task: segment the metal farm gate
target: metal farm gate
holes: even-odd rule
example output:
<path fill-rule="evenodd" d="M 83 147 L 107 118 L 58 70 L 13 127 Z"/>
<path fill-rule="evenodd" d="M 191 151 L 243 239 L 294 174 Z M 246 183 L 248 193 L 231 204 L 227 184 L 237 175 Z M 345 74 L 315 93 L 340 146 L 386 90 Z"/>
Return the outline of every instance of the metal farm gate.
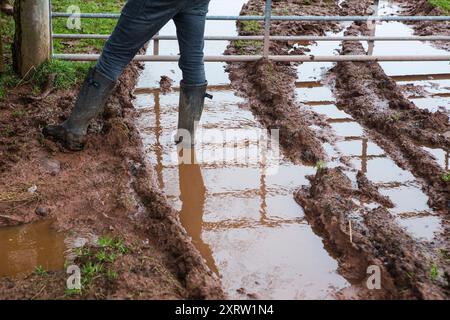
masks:
<path fill-rule="evenodd" d="M 231 41 L 235 40 L 246 41 L 262 41 L 264 44 L 263 55 L 227 55 L 205 56 L 205 62 L 233 62 L 256 61 L 264 58 L 276 61 L 301 62 L 327 62 L 350 61 L 450 61 L 450 55 L 391 55 L 375 56 L 370 54 L 366 55 L 339 55 L 323 56 L 301 55 L 269 55 L 270 41 L 366 41 L 373 46 L 374 41 L 450 41 L 450 36 L 388 36 L 303 36 L 299 35 L 293 36 L 277 36 L 270 33 L 271 21 L 307 21 L 321 22 L 332 21 L 353 22 L 357 21 L 364 22 L 387 21 L 450 21 L 450 16 L 379 16 L 375 15 L 369 16 L 272 16 L 272 0 L 266 0 L 265 11 L 265 16 L 208 16 L 206 20 L 221 21 L 264 21 L 264 36 L 206 36 L 205 41 Z M 54 34 L 52 28 L 52 19 L 64 18 L 99 19 L 118 19 L 121 14 L 103 13 L 83 13 L 76 15 L 71 13 L 51 12 L 51 0 L 49 14 L 51 39 L 107 39 L 111 35 L 101 34 Z M 177 61 L 179 56 L 159 55 L 159 43 L 163 40 L 170 41 L 177 40 L 176 36 L 168 35 L 156 35 L 152 40 L 154 44 L 153 55 L 139 55 L 134 58 L 139 61 Z M 56 54 L 52 53 L 52 59 L 79 61 L 96 61 L 100 55 L 90 54 Z"/>

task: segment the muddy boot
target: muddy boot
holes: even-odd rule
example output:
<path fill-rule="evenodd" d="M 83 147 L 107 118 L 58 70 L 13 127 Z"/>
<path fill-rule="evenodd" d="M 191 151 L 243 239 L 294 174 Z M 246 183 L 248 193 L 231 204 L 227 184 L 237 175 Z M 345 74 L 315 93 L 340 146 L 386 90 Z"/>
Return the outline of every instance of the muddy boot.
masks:
<path fill-rule="evenodd" d="M 183 80 L 180 84 L 180 96 L 179 109 L 178 130 L 175 142 L 182 145 L 184 147 L 192 147 L 195 143 L 195 132 L 197 125 L 201 118 L 204 106 L 205 97 L 212 99 L 212 96 L 206 93 L 207 87 L 207 83 L 196 85 L 188 85 L 183 83 Z"/>
<path fill-rule="evenodd" d="M 60 125 L 45 127 L 43 131 L 44 135 L 62 143 L 65 148 L 74 151 L 79 151 L 83 149 L 86 141 L 87 129 L 90 121 L 100 114 L 103 110 L 104 106 L 114 87 L 115 82 L 111 80 L 94 68 L 91 68 L 80 91 L 74 108 L 68 119 Z"/>

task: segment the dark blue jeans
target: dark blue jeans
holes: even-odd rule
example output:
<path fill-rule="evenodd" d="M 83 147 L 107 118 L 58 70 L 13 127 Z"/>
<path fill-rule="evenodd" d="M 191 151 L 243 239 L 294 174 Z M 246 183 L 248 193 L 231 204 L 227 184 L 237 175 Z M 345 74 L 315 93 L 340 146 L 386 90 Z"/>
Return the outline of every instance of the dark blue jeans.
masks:
<path fill-rule="evenodd" d="M 183 79 L 186 84 L 202 84 L 206 82 L 204 66 L 204 36 L 206 16 L 210 0 L 128 0 L 123 10 L 120 18 L 111 36 L 105 45 L 103 52 L 97 64 L 97 69 L 112 80 L 117 80 L 131 60 L 144 45 L 148 41 L 166 24 L 173 18 L 176 26 L 180 52 L 179 66 L 183 73 Z"/>

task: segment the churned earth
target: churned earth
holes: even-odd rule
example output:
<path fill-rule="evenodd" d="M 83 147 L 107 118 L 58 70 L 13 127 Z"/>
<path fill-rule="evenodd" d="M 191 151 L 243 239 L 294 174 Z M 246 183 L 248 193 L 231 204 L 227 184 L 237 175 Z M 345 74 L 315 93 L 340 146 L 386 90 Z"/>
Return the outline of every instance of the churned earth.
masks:
<path fill-rule="evenodd" d="M 68 153 L 57 144 L 43 138 L 40 132 L 43 125 L 64 120 L 74 103 L 76 88 L 56 92 L 49 86 L 36 95 L 31 84 L 26 82 L 9 91 L 0 104 L 0 245 L 4 257 L 0 266 L 0 299 L 219 299 L 227 297 L 253 299 L 272 297 L 359 299 L 448 299 L 450 292 L 449 196 L 450 184 L 448 176 L 449 116 L 445 90 L 448 72 L 435 75 L 392 75 L 387 65 L 376 62 L 351 62 L 308 64 L 262 61 L 252 63 L 231 63 L 226 66 L 232 89 L 224 85 L 210 88 L 218 101 L 206 103 L 205 129 L 280 129 L 281 174 L 270 177 L 261 167 L 247 168 L 228 160 L 221 166 L 206 163 L 199 166 L 174 165 L 170 160 L 173 146 L 166 139 L 175 125 L 177 93 L 172 93 L 172 74 L 165 74 L 159 88 L 132 94 L 143 66 L 134 62 L 120 79 L 103 116 L 91 125 L 87 149 L 79 153 Z M 373 1 L 325 1 L 273 1 L 274 15 L 373 15 Z M 368 35 L 372 31 L 366 23 L 279 22 L 273 22 L 272 35 Z M 269 47 L 272 54 L 350 55 L 367 53 L 367 44 L 358 42 L 304 43 L 276 41 Z M 421 1 L 380 1 L 379 14 L 439 15 L 445 13 Z M 232 41 L 225 54 L 261 54 L 262 42 Z M 80 265 L 84 280 L 82 291 L 67 290 L 65 266 Z M 419 23 L 410 25 L 416 34 L 448 34 L 448 23 Z M 240 35 L 263 35 L 263 26 L 260 22 L 242 21 L 236 24 Z M 372 290 L 367 286 L 368 266 L 381 270 L 381 290 Z M 250 0 L 241 8 L 244 15 L 263 14 L 264 0 Z M 206 145 L 206 155 L 225 150 L 226 142 Z M 256 186 L 246 184 L 255 171 L 262 173 Z M 447 44 L 437 43 L 438 48 L 448 49 Z M 424 108 L 421 98 L 430 102 Z"/>
<path fill-rule="evenodd" d="M 310 177 L 311 185 L 299 189 L 295 197 L 304 209 L 307 220 L 323 239 L 325 246 L 339 262 L 341 274 L 353 285 L 340 292 L 342 298 L 386 298 L 447 299 L 449 294 L 448 227 L 448 211 L 449 189 L 447 161 L 442 166 L 430 150 L 440 149 L 448 158 L 449 132 L 448 109 L 418 107 L 409 98 L 414 85 L 397 85 L 409 77 L 389 77 L 378 62 L 344 62 L 324 67 L 324 73 L 311 78 L 308 67 L 262 61 L 257 63 L 230 64 L 229 68 L 232 84 L 248 98 L 248 106 L 264 125 L 281 127 L 281 144 L 287 153 L 301 161 L 321 160 L 329 165 L 320 165 L 316 174 Z M 310 14 L 373 15 L 373 1 L 313 2 L 311 7 L 303 5 L 303 1 L 287 2 L 280 1 L 275 4 L 275 9 L 288 7 L 291 14 Z M 363 157 L 362 165 L 353 157 L 341 152 L 336 155 L 336 143 L 343 145 L 338 136 L 343 135 L 347 144 L 353 140 L 363 132 L 363 152 L 367 152 L 367 139 L 381 149 L 383 162 L 403 171 L 398 178 L 391 176 L 384 178 L 382 172 L 390 169 L 383 166 L 380 156 Z M 281 22 L 273 26 L 279 33 L 296 35 L 291 30 L 302 26 L 303 34 L 324 35 L 329 31 L 341 30 L 346 35 L 369 35 L 370 29 L 367 23 L 316 26 L 308 23 L 308 29 L 300 23 L 289 24 Z M 429 241 L 419 240 L 404 223 L 404 217 L 415 217 L 421 226 L 438 217 L 440 226 Z M 319 52 L 321 47 L 277 43 L 272 45 L 272 52 L 285 54 Z M 380 291 L 366 290 L 367 267 L 372 265 L 380 266 L 383 277 L 383 287 Z M 366 54 L 366 48 L 358 42 L 349 42 L 336 46 L 340 54 Z M 414 193 L 423 195 L 428 207 L 403 206 L 398 201 L 403 197 L 414 197 Z M 241 42 L 233 42 L 228 51 L 233 54 L 238 51 L 251 52 L 262 49 L 254 44 L 242 48 Z M 263 11 L 261 1 L 249 1 L 242 13 L 249 14 Z M 248 25 L 244 22 L 240 24 L 240 34 L 259 34 L 249 30 Z M 380 14 L 394 2 L 380 1 Z M 300 82 L 306 83 L 295 90 L 296 67 Z M 301 129 L 301 138 L 283 140 L 283 134 L 294 138 Z M 304 96 L 311 96 L 319 101 L 302 101 Z M 372 172 L 370 163 L 379 164 Z M 330 94 L 323 90 L 319 87 L 329 87 Z M 407 173 L 410 178 L 399 178 Z M 415 26 L 416 34 L 421 27 Z M 330 124 L 335 131 L 330 132 Z"/>

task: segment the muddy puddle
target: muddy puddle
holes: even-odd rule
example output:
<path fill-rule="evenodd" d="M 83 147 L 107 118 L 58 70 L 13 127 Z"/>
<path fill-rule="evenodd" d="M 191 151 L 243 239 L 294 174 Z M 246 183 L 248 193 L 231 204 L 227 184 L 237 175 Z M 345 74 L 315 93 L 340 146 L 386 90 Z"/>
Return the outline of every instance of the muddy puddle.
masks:
<path fill-rule="evenodd" d="M 180 212 L 181 221 L 212 270 L 220 275 L 223 284 L 231 298 L 275 298 L 280 299 L 331 298 L 335 291 L 346 286 L 347 282 L 336 272 L 337 264 L 326 251 L 320 238 L 313 233 L 310 227 L 304 220 L 303 210 L 293 199 L 293 192 L 302 185 L 307 184 L 306 175 L 315 173 L 315 168 L 295 165 L 282 158 L 277 173 L 266 174 L 266 168 L 259 164 L 257 157 L 259 153 L 254 131 L 261 127 L 249 110 L 241 109 L 238 104 L 243 101 L 230 90 L 211 91 L 215 97 L 214 101 L 207 103 L 202 125 L 205 137 L 216 136 L 214 141 L 203 142 L 203 147 L 195 152 L 198 164 L 177 164 L 177 149 L 173 142 L 173 133 L 176 128 L 178 93 L 161 95 L 157 92 L 139 95 L 135 105 L 140 109 L 149 111 L 142 113 L 140 119 L 141 133 L 147 149 L 149 159 L 155 165 L 158 181 L 170 201 Z M 238 133 L 221 136 L 220 132 L 237 129 Z"/>
<path fill-rule="evenodd" d="M 34 272 L 37 267 L 42 267 L 43 270 L 49 271 L 62 270 L 65 262 L 65 257 L 66 247 L 64 235 L 55 231 L 52 227 L 52 221 L 43 221 L 21 226 L 9 227 L 0 228 L 0 250 L 1 254 L 0 265 L 0 277 L 8 276 L 13 277 L 20 275 L 26 275 Z"/>
<path fill-rule="evenodd" d="M 220 276 L 224 287 L 230 298 L 295 299 L 307 299 L 334 298 L 334 293 L 350 285 L 337 271 L 338 264 L 325 249 L 321 238 L 314 234 L 304 217 L 303 209 L 293 200 L 293 192 L 301 186 L 309 184 L 306 176 L 315 173 L 316 168 L 292 163 L 281 155 L 278 170 L 268 175 L 266 166 L 260 164 L 258 140 L 254 131 L 263 130 L 250 111 L 238 106 L 243 101 L 228 88 L 228 77 L 221 63 L 207 63 L 207 74 L 214 100 L 207 101 L 201 129 L 202 142 L 195 152 L 197 164 L 181 164 L 172 138 L 176 128 L 178 92 L 162 95 L 158 90 L 160 75 L 168 75 L 177 82 L 182 78 L 175 64 L 148 63 L 137 90 L 136 108 L 140 111 L 139 126 L 149 160 L 154 164 L 159 185 L 166 194 L 170 203 L 180 210 L 181 221 L 211 269 Z M 390 198 L 395 206 L 391 211 L 397 218 L 398 223 L 417 239 L 430 242 L 441 227 L 441 221 L 427 205 L 428 198 L 411 172 L 402 169 L 367 135 L 362 127 L 348 114 L 337 108 L 331 88 L 323 80 L 324 73 L 332 67 L 333 63 L 306 63 L 298 67 L 297 98 L 303 108 L 311 110 L 324 116 L 336 135 L 336 143 L 323 145 L 329 157 L 328 166 L 342 165 L 340 158 L 351 159 L 345 173 L 356 183 L 356 170 L 362 170 L 372 182 L 380 188 L 380 192 Z M 416 68 L 407 67 L 397 69 L 388 64 L 382 66 L 396 70 L 389 73 L 400 85 L 425 87 L 420 96 L 410 94 L 414 99 L 422 101 L 431 110 L 449 106 L 446 94 L 450 89 L 450 72 L 441 65 L 424 63 Z M 238 14 L 244 1 L 212 1 L 210 14 Z M 310 45 L 311 54 L 320 55 L 339 54 L 340 42 L 323 42 Z M 208 22 L 208 35 L 236 34 L 235 23 Z M 206 44 L 206 54 L 221 54 L 226 46 L 226 41 Z M 443 150 L 426 150 L 432 153 L 441 164 L 448 167 L 448 153 Z M 178 54 L 176 43 L 167 43 L 161 46 L 163 54 Z M 379 35 L 386 35 L 398 26 L 393 24 L 380 30 Z M 432 54 L 436 49 L 424 43 L 422 54 Z M 386 47 L 375 45 L 375 54 L 387 54 Z M 174 26 L 168 26 L 160 34 L 173 34 Z M 385 9 L 386 1 L 380 1 L 380 15 Z M 401 25 L 399 31 L 412 32 L 411 28 Z M 222 134 L 230 130 L 236 130 L 232 135 Z M 343 25 L 343 30 L 338 35 L 342 35 L 347 25 Z"/>
<path fill-rule="evenodd" d="M 427 109 L 433 112 L 440 110 L 444 110 L 450 113 L 450 98 L 449 94 L 450 86 L 450 65 L 448 61 L 429 61 L 427 62 L 382 62 L 380 64 L 388 76 L 402 76 L 403 78 L 398 84 L 404 86 L 408 85 L 422 89 L 422 94 L 409 96 L 410 100 L 414 102 L 418 108 Z M 373 55 L 388 55 L 392 52 L 417 55 L 446 55 L 447 51 L 433 47 L 432 43 L 428 42 L 412 41 L 393 42 L 391 41 L 380 41 L 375 44 Z M 412 27 L 400 22 L 380 22 L 376 24 L 375 36 L 414 36 L 414 31 Z M 401 8 L 397 5 L 395 1 L 380 0 L 378 15 L 395 15 L 401 13 Z M 424 76 L 421 80 L 413 79 L 420 75 Z M 366 48 L 368 44 L 364 44 Z"/>
<path fill-rule="evenodd" d="M 373 141 L 368 136 L 360 125 L 348 114 L 336 107 L 332 91 L 325 81 L 321 85 L 321 80 L 333 64 L 329 63 L 315 63 L 298 66 L 297 100 L 306 108 L 324 116 L 332 128 L 337 140 L 334 146 L 329 146 L 325 148 L 332 163 L 336 163 L 336 159 L 343 157 L 350 159 L 351 166 L 347 171 L 348 176 L 356 183 L 354 170 L 362 170 L 371 182 L 380 188 L 380 192 L 391 199 L 395 206 L 391 211 L 397 218 L 398 223 L 418 239 L 432 241 L 436 232 L 441 230 L 441 220 L 427 204 L 428 198 L 411 172 L 402 169 Z M 392 63 L 388 62 L 381 64 L 386 73 L 394 78 L 400 86 L 420 88 L 421 96 L 415 96 L 405 93 L 419 107 L 428 108 L 431 112 L 444 109 L 450 112 L 450 97 L 447 97 L 450 81 L 448 76 L 450 69 L 448 62 L 418 62 Z M 416 41 L 399 43 L 387 42 L 377 42 L 374 47 L 373 55 L 387 55 L 392 54 L 393 48 L 398 52 L 407 52 L 417 54 L 443 54 L 442 50 L 432 47 L 430 43 L 425 43 Z M 376 36 L 413 35 L 412 27 L 396 22 L 383 22 L 376 25 Z M 339 42 L 319 42 L 310 46 L 312 55 L 334 55 L 341 46 Z M 448 169 L 448 150 L 434 149 L 422 145 L 423 150 L 431 153 L 442 167 Z M 378 15 L 397 14 L 399 9 L 393 1 L 380 0 Z M 342 24 L 343 31 L 349 24 Z M 364 43 L 367 51 L 368 45 Z"/>
<path fill-rule="evenodd" d="M 170 71 L 174 66 L 150 63 L 141 77 L 136 106 L 141 112 L 139 123 L 142 137 L 150 160 L 155 166 L 158 182 L 170 201 L 180 212 L 181 221 L 212 270 L 221 277 L 222 283 L 230 298 L 243 299 L 332 299 L 337 291 L 350 284 L 337 273 L 338 264 L 325 249 L 321 238 L 316 235 L 304 219 L 303 209 L 293 199 L 294 191 L 308 182 L 305 176 L 316 173 L 314 167 L 293 164 L 281 155 L 276 169 L 261 164 L 260 140 L 258 135 L 265 131 L 249 110 L 244 109 L 239 106 L 244 100 L 236 96 L 227 85 L 229 81 L 221 63 L 207 63 L 207 74 L 214 100 L 206 103 L 204 116 L 202 120 L 202 140 L 195 153 L 198 164 L 180 164 L 173 140 L 173 135 L 177 122 L 178 92 L 163 95 L 147 88 L 157 87 L 160 75 L 168 73 L 176 81 L 180 79 L 179 73 Z M 210 14 L 238 14 L 244 1 L 212 1 Z M 209 22 L 208 29 L 210 35 L 236 34 L 236 23 Z M 206 44 L 206 54 L 222 54 L 228 43 L 224 42 Z M 177 54 L 177 48 L 167 43 L 165 54 Z M 169 26 L 166 32 L 171 32 L 173 27 Z"/>

